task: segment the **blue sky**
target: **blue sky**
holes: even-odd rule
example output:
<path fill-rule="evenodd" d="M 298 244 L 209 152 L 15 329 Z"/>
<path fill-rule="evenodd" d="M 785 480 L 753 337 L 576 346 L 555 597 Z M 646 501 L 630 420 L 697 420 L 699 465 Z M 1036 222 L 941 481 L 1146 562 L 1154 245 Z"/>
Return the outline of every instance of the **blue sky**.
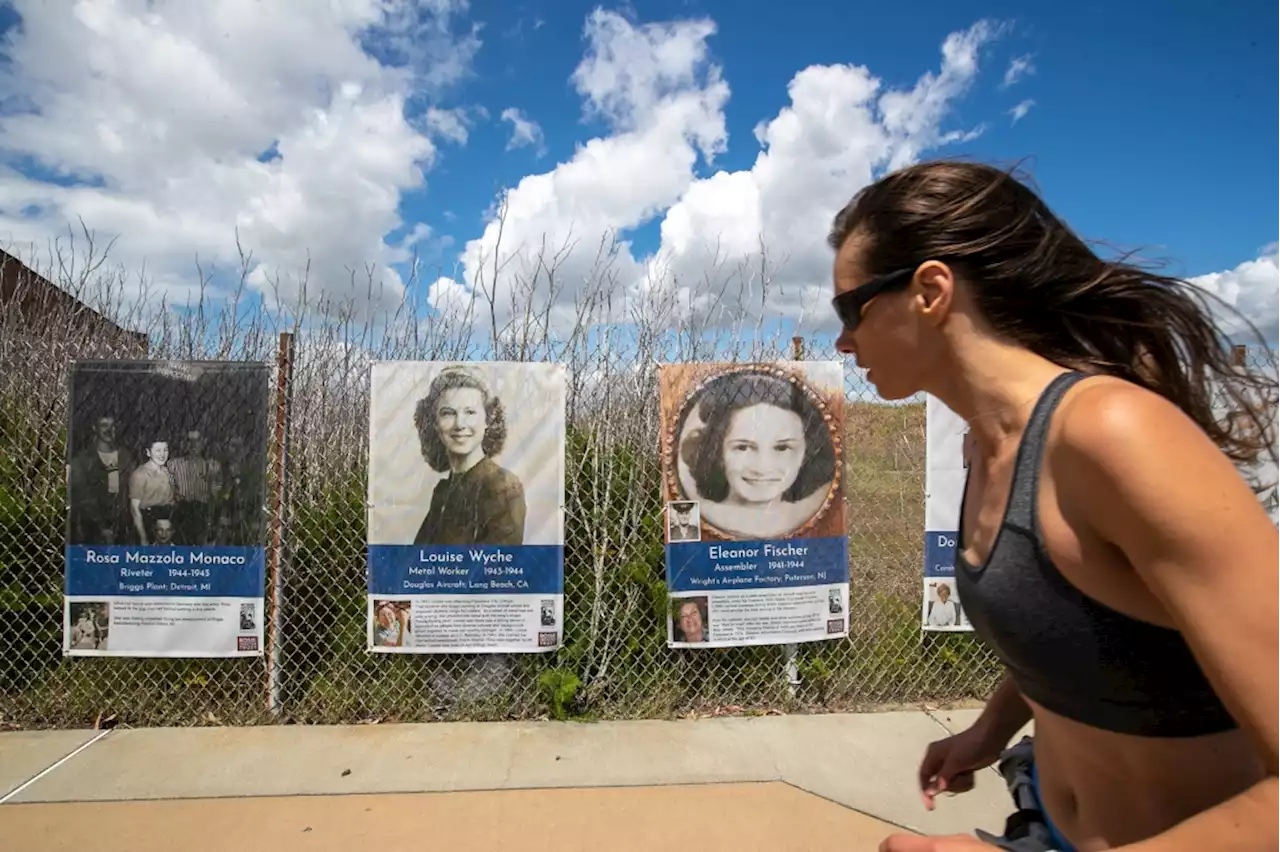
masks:
<path fill-rule="evenodd" d="M 955 111 L 956 126 L 990 125 L 981 137 L 946 151 L 995 161 L 1032 157 L 1028 164 L 1051 205 L 1087 236 L 1123 244 L 1148 246 L 1179 261 L 1188 276 L 1230 268 L 1277 238 L 1277 138 L 1277 6 L 1246 2 L 1226 7 L 1192 2 L 1100 2 L 1042 5 L 1029 14 L 1027 4 L 933 2 L 860 4 L 825 2 L 675 2 L 630 3 L 639 21 L 709 15 L 720 31 L 709 41 L 734 92 L 727 108 L 729 149 L 716 165 L 729 170 L 748 168 L 758 149 L 751 130 L 784 106 L 789 77 L 808 64 L 865 63 L 878 77 L 906 84 L 937 63 L 938 47 L 947 34 L 986 16 L 1013 22 L 1013 32 L 990 49 L 981 78 Z M 491 123 L 476 133 L 464 151 L 450 151 L 435 173 L 429 191 L 406 202 L 405 216 L 469 238 L 492 197 L 491 181 L 505 185 L 571 156 L 575 144 L 601 127 L 581 120 L 581 101 L 567 81 L 582 53 L 582 20 L 596 4 L 572 1 L 516 4 L 487 0 L 473 4 L 474 18 L 486 21 L 487 47 L 477 56 L 476 79 L 464 90 L 480 103 L 518 106 L 544 129 L 548 154 L 538 159 L 530 148 L 505 153 L 506 127 Z M 1009 61 L 1031 53 L 1035 73 L 1005 90 L 999 87 Z M 1014 126 L 1006 112 L 1029 97 L 1036 105 Z M 655 248 L 656 223 L 644 229 L 639 248 Z M 459 215 L 456 224 L 444 219 L 445 209 Z"/>
<path fill-rule="evenodd" d="M 298 0 L 244 7 L 233 0 L 45 3 L 17 0 L 0 17 L 9 23 L 0 71 L 0 241 L 37 246 L 79 221 L 118 240 L 112 251 L 125 269 L 147 268 L 155 286 L 179 300 L 192 294 L 194 259 L 234 282 L 235 235 L 254 252 L 248 283 L 258 291 L 297 296 L 300 271 L 310 265 L 312 291 L 364 299 L 351 277 L 379 264 L 378 282 L 437 307 L 472 294 L 496 233 L 489 219 L 498 190 L 511 187 L 505 259 L 525 262 L 541 237 L 580 240 L 560 278 L 587 275 L 590 246 L 617 230 L 629 241 L 613 267 L 623 288 L 666 275 L 663 294 L 693 314 L 711 295 L 688 282 L 717 275 L 702 242 L 717 240 L 748 259 L 756 230 L 772 248 L 780 296 L 757 300 L 747 278 L 731 284 L 762 323 L 789 317 L 794 306 L 820 305 L 826 285 L 825 223 L 844 198 L 903 157 L 963 156 L 1004 163 L 1024 158 L 1051 205 L 1085 236 L 1175 261 L 1172 269 L 1222 294 L 1260 323 L 1275 328 L 1277 308 L 1277 12 L 1275 4 L 1127 3 L 1025 4 L 1003 3 L 633 2 L 624 6 L 577 2 L 356 0 L 320 5 Z M 894 132 L 881 93 L 900 90 L 910 132 Z M 536 142 L 512 149 L 509 107 L 537 128 Z M 765 163 L 754 130 L 776 119 Z M 841 152 L 830 136 L 840 133 L 870 153 Z M 1013 62 L 1029 69 L 1012 85 L 1002 84 Z M 961 58 L 942 56 L 949 36 Z M 968 138 L 939 145 L 946 133 Z"/>

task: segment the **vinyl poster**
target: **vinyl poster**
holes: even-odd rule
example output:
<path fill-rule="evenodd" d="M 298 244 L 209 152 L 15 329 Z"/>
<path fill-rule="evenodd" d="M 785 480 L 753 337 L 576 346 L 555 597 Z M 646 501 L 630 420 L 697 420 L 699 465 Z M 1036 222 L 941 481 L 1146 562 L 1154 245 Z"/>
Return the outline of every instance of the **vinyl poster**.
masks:
<path fill-rule="evenodd" d="M 146 657 L 229 657 L 262 655 L 269 366 L 259 362 L 78 361 L 71 370 L 67 473 L 69 512 L 65 553 L 64 653 L 68 655 Z"/>
<path fill-rule="evenodd" d="M 972 627 L 963 609 L 955 584 L 955 554 L 959 532 L 959 518 L 966 476 L 964 446 L 967 430 L 965 421 L 937 399 L 929 395 L 926 404 L 925 553 L 922 610 L 922 629 L 933 631 L 971 631 Z"/>
<path fill-rule="evenodd" d="M 374 363 L 371 375 L 368 582 L 368 644 L 373 651 L 387 653 L 493 653 L 554 651 L 563 644 L 563 607 L 566 370 L 562 365 L 538 363 L 453 363 L 404 361 Z"/>
<path fill-rule="evenodd" d="M 848 636 L 849 574 L 842 478 L 844 427 L 843 365 L 838 362 L 773 362 L 753 364 L 663 364 L 659 373 L 663 497 L 666 515 L 666 574 L 669 598 L 668 645 L 672 647 L 722 647 L 803 642 Z"/>
<path fill-rule="evenodd" d="M 1272 444 L 1251 463 L 1237 463 L 1237 469 L 1254 491 L 1273 524 L 1280 525 L 1280 467 L 1277 463 L 1277 448 Z M 1236 428 L 1251 432 L 1256 427 L 1244 411 L 1236 410 L 1228 393 L 1222 387 L 1214 389 L 1213 408 L 1215 416 L 1221 421 L 1230 422 Z M 1274 391 L 1264 396 L 1257 390 L 1252 388 L 1244 394 L 1250 406 L 1276 414 L 1277 401 Z M 1245 367 L 1251 372 L 1258 373 L 1257 368 Z"/>

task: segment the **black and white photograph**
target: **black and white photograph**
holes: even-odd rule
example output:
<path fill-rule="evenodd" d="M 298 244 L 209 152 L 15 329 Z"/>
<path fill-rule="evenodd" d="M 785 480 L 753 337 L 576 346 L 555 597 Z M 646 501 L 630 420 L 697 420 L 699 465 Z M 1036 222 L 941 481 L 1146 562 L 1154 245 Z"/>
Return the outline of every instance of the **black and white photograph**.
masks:
<path fill-rule="evenodd" d="M 555 599 L 543 599 L 540 604 L 540 625 L 544 627 L 554 626 L 556 624 Z"/>
<path fill-rule="evenodd" d="M 828 591 L 828 613 L 834 615 L 842 614 L 844 610 L 844 593 L 843 589 L 833 588 Z"/>
<path fill-rule="evenodd" d="M 370 420 L 369 543 L 373 545 L 556 545 L 563 544 L 565 392 L 564 367 L 555 364 L 505 363 L 380 362 L 372 366 Z"/>
<path fill-rule="evenodd" d="M 257 545 L 262 543 L 267 443 L 268 367 L 257 363 L 221 362 L 89 361 L 75 363 L 72 371 L 68 449 L 68 545 Z"/>
<path fill-rule="evenodd" d="M 696 542 L 701 540 L 700 519 L 697 501 L 672 501 L 667 504 L 668 512 L 668 541 L 673 543 L 682 542 Z"/>
<path fill-rule="evenodd" d="M 95 651 L 104 652 L 109 650 L 110 603 L 98 601 L 74 601 L 67 606 L 67 624 L 68 648 L 77 651 Z"/>
<path fill-rule="evenodd" d="M 242 631 L 254 631 L 257 627 L 257 617 L 256 619 L 257 605 L 253 602 L 245 602 L 240 604 L 239 621 L 239 629 Z"/>
<path fill-rule="evenodd" d="M 669 502 L 697 501 L 704 538 L 709 530 L 720 538 L 750 540 L 840 535 L 844 534 L 840 467 L 843 421 L 843 372 L 839 363 L 800 362 L 792 363 L 724 365 L 664 365 L 661 378 L 665 496 Z"/>

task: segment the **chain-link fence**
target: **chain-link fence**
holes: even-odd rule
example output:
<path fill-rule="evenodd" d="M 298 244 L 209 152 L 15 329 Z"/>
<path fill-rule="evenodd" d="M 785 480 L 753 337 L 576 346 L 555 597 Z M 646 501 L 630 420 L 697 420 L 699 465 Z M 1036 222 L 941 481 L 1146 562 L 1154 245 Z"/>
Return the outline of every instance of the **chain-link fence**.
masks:
<path fill-rule="evenodd" d="M 537 336 L 462 318 L 360 324 L 335 314 L 286 318 L 259 305 L 158 311 L 146 316 L 146 335 L 129 333 L 71 300 L 39 295 L 35 286 L 4 303 L 0 364 L 0 723 L 27 727 L 84 725 L 107 719 L 131 726 L 531 718 L 555 712 L 586 718 L 646 718 L 718 713 L 843 709 L 985 697 L 1000 675 L 994 659 L 970 634 L 921 632 L 925 424 L 923 403 L 885 405 L 847 372 L 843 471 L 851 574 L 850 633 L 846 639 L 800 644 L 790 663 L 782 646 L 694 650 L 668 649 L 656 364 L 686 361 L 761 361 L 795 356 L 794 340 L 743 329 L 666 330 L 652 326 L 546 325 Z M 266 503 L 260 507 L 268 550 L 266 655 L 249 659 L 80 658 L 62 656 L 63 547 L 68 532 L 67 463 L 69 372 L 77 358 L 263 361 L 273 367 L 262 425 L 268 445 Z M 565 647 L 553 654 L 475 655 L 377 655 L 367 652 L 366 562 L 369 365 L 375 359 L 558 361 L 569 364 L 566 467 Z M 810 338 L 803 359 L 836 358 L 829 344 Z M 226 463 L 228 448 L 215 429 L 207 454 Z M 103 314 L 138 327 L 140 318 L 102 304 Z M 138 454 L 145 438 L 131 433 L 128 450 Z"/>

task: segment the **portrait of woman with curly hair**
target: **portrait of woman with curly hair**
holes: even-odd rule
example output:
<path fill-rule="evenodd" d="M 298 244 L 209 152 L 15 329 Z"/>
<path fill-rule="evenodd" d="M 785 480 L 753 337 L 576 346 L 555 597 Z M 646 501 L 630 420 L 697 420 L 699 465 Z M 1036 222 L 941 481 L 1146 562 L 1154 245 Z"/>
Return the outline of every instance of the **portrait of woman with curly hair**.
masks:
<path fill-rule="evenodd" d="M 680 478 L 689 498 L 699 499 L 704 522 L 731 536 L 754 539 L 788 536 L 806 524 L 823 508 L 837 473 L 835 447 L 821 410 L 801 385 L 775 374 L 751 370 L 733 370 L 710 380 L 691 401 L 679 426 L 678 452 L 684 470 Z"/>
<path fill-rule="evenodd" d="M 519 477 L 493 460 L 502 452 L 508 435 L 505 409 L 480 372 L 460 365 L 440 371 L 412 413 L 423 458 L 434 471 L 447 474 L 434 487 L 427 512 L 412 543 L 419 545 L 519 545 L 524 543 L 526 508 L 524 487 Z"/>

